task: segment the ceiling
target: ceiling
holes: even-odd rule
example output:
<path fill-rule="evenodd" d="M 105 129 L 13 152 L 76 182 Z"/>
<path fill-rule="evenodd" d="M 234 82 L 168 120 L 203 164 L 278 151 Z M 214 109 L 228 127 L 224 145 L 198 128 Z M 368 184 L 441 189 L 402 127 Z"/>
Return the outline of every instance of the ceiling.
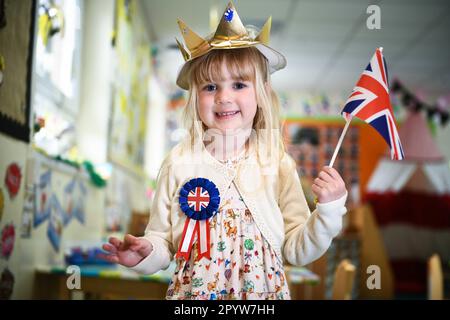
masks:
<path fill-rule="evenodd" d="M 419 94 L 426 101 L 432 103 L 437 96 L 450 94 L 450 0 L 392 0 L 388 1 L 362 0 L 235 0 L 234 4 L 244 24 L 251 24 L 261 27 L 268 16 L 272 15 L 272 24 L 271 45 L 286 56 L 288 63 L 287 68 L 274 74 L 272 79 L 276 89 L 307 91 L 313 93 L 328 93 L 348 95 L 373 54 L 376 47 L 383 46 L 390 78 L 397 77 L 407 87 Z M 183 62 L 178 50 L 170 49 L 175 43 L 174 37 L 181 38 L 176 21 L 178 17 L 182 18 L 194 31 L 203 36 L 211 32 L 209 28 L 210 8 L 216 6 L 220 16 L 229 1 L 221 0 L 192 0 L 188 1 L 170 0 L 142 0 L 149 33 L 164 59 L 163 68 L 167 69 L 169 80 L 174 83 L 177 71 Z M 379 6 L 381 14 L 381 29 L 369 30 L 365 23 L 370 14 L 365 13 L 369 4 L 375 4 Z"/>

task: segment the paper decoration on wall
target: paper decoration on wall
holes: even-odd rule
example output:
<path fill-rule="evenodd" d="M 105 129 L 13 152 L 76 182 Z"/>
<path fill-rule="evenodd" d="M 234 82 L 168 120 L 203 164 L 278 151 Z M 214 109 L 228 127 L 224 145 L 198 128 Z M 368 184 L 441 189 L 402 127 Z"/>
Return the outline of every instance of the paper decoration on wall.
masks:
<path fill-rule="evenodd" d="M 3 215 L 4 203 L 4 195 L 3 190 L 4 189 L 0 188 L 0 222 L 1 220 Z"/>
<path fill-rule="evenodd" d="M 13 291 L 15 280 L 13 273 L 6 267 L 3 271 L 0 278 L 0 300 L 8 300 L 11 298 Z"/>
<path fill-rule="evenodd" d="M 63 215 L 61 206 L 57 197 L 53 194 L 50 200 L 50 215 L 48 227 L 47 231 L 47 235 L 55 251 L 59 252 L 60 245 L 62 232 L 63 228 Z"/>
<path fill-rule="evenodd" d="M 6 185 L 11 199 L 15 198 L 15 197 L 19 191 L 22 177 L 21 169 L 17 163 L 13 163 L 8 166 L 8 167 L 5 174 L 5 185 Z"/>
<path fill-rule="evenodd" d="M 39 28 L 38 33 L 41 38 L 43 45 L 47 46 L 49 38 L 53 37 L 54 35 L 59 33 L 64 34 L 64 15 L 61 9 L 57 6 L 51 3 L 44 3 L 46 2 L 40 4 L 39 9 L 39 18 L 38 22 Z"/>
<path fill-rule="evenodd" d="M 74 196 L 75 202 L 74 206 L 73 215 L 80 223 L 84 224 L 85 222 L 85 208 L 87 193 L 87 189 L 83 182 L 80 180 L 78 180 L 78 188 L 77 188 Z"/>
<path fill-rule="evenodd" d="M 72 218 L 74 212 L 75 200 L 74 196 L 76 183 L 76 179 L 74 177 L 66 186 L 64 189 L 63 210 L 63 222 L 65 227 Z"/>
<path fill-rule="evenodd" d="M 11 223 L 6 225 L 5 225 L 2 230 L 1 237 L 1 241 L 0 245 L 1 249 L 0 252 L 2 257 L 8 259 L 10 256 L 14 248 L 15 238 L 15 229 L 14 225 Z"/>
<path fill-rule="evenodd" d="M 448 109 L 439 104 L 439 100 L 433 105 L 429 105 L 423 101 L 406 88 L 398 79 L 394 79 L 394 80 L 391 86 L 391 92 L 394 94 L 399 95 L 401 101 L 404 107 L 415 112 L 425 111 L 427 114 L 429 120 L 432 120 L 433 117 L 437 117 L 440 121 L 441 125 L 445 127 L 450 117 Z"/>
<path fill-rule="evenodd" d="M 22 216 L 21 231 L 21 238 L 30 238 L 31 236 L 31 232 L 33 220 L 33 214 L 35 211 L 35 196 L 34 189 L 32 186 L 31 188 L 27 188 L 26 191 Z"/>
<path fill-rule="evenodd" d="M 85 206 L 86 202 L 87 190 L 83 182 L 80 179 L 74 178 L 65 186 L 64 191 L 64 200 L 62 213 L 63 221 L 65 227 L 72 218 L 77 219 L 80 223 L 85 224 Z"/>
<path fill-rule="evenodd" d="M 50 201 L 49 201 L 51 194 L 51 176 L 52 174 L 50 169 L 40 176 L 38 184 L 36 187 L 35 203 L 36 203 L 35 207 L 35 211 L 34 222 L 33 224 L 35 228 L 48 218 L 50 214 Z"/>

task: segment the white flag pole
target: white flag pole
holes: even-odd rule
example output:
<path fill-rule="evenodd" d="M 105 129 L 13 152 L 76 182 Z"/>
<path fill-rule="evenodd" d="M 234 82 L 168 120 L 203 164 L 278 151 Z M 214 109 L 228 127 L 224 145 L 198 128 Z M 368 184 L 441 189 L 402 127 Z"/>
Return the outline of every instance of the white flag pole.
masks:
<path fill-rule="evenodd" d="M 352 116 L 348 116 L 347 118 L 346 116 L 346 123 L 344 128 L 341 134 L 338 142 L 331 160 L 329 166 L 329 167 L 333 167 L 333 165 L 337 156 L 338 152 L 340 148 L 344 137 L 346 133 L 350 123 L 352 119 Z"/>

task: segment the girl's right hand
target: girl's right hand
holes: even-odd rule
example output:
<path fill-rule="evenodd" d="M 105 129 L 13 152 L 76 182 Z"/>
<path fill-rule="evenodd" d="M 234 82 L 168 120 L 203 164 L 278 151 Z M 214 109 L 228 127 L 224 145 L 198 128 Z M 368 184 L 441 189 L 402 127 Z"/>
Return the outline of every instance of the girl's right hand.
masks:
<path fill-rule="evenodd" d="M 109 237 L 109 243 L 103 244 L 102 248 L 108 252 L 108 254 L 102 254 L 101 257 L 106 260 L 113 263 L 118 263 L 127 267 L 132 267 L 136 265 L 140 262 L 152 252 L 153 248 L 151 242 L 143 238 L 135 237 L 129 234 L 127 234 L 122 241 L 117 238 L 113 237 Z"/>

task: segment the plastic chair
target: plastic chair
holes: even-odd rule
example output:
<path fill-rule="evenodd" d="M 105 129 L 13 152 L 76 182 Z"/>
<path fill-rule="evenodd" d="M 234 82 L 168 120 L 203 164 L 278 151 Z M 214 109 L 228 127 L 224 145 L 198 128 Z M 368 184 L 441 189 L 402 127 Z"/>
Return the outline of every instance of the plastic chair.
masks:
<path fill-rule="evenodd" d="M 347 259 L 343 259 L 339 264 L 335 272 L 334 276 L 334 280 L 332 292 L 332 300 L 350 300 L 352 297 L 352 292 L 355 275 L 356 267 Z"/>

